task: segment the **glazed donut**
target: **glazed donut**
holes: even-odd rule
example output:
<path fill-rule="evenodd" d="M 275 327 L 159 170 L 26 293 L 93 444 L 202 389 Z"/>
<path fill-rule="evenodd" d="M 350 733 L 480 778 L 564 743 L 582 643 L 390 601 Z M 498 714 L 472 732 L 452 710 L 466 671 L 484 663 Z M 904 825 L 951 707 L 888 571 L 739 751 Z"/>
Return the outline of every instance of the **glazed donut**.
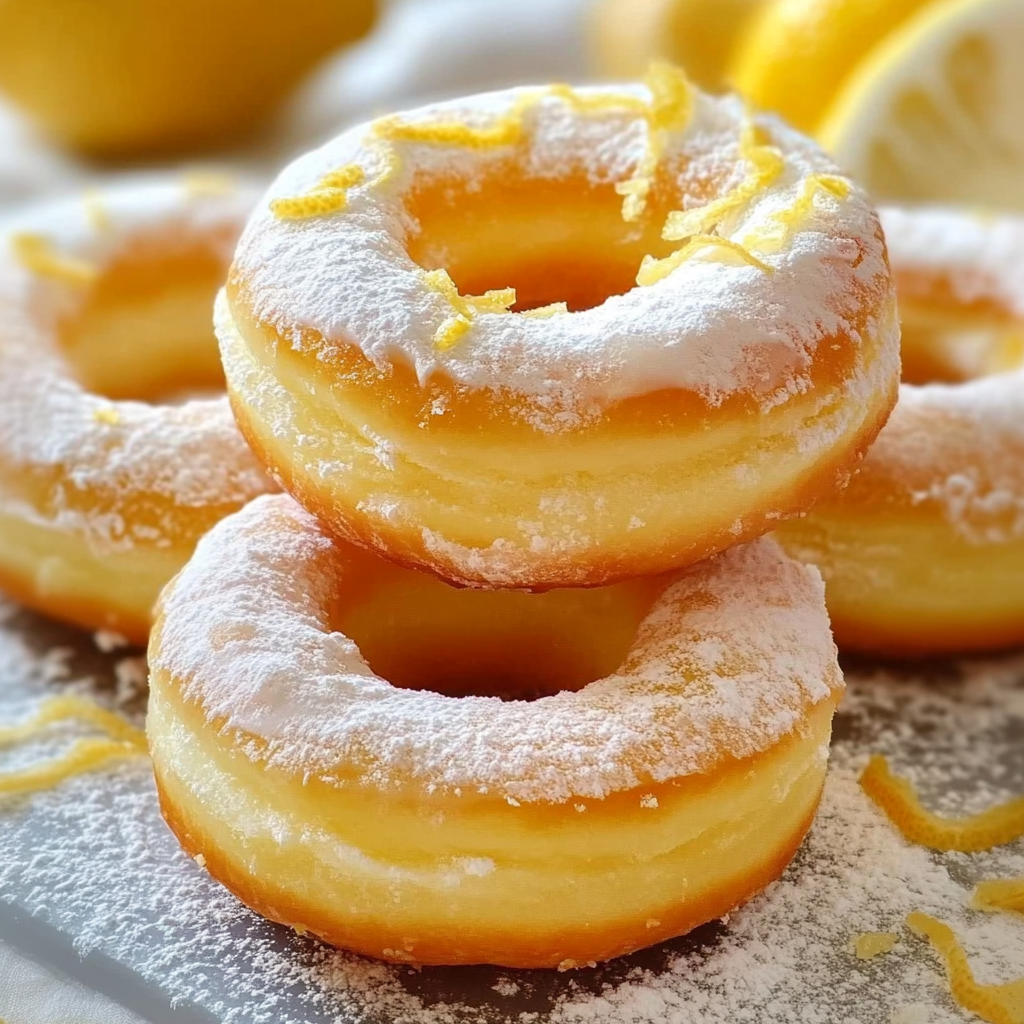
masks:
<path fill-rule="evenodd" d="M 692 90 L 679 71 L 661 65 L 649 88 L 514 90 L 431 107 L 352 130 L 284 171 L 246 226 L 216 318 L 230 397 L 242 431 L 273 477 L 340 536 L 461 585 L 518 588 L 595 585 L 670 570 L 765 532 L 779 519 L 798 514 L 841 483 L 888 416 L 898 385 L 898 328 L 882 233 L 869 203 L 813 145 L 773 120 L 751 119 L 735 98 L 714 99 Z"/>
<path fill-rule="evenodd" d="M 790 553 L 819 566 L 825 576 L 830 614 L 840 647 L 900 656 L 933 655 L 991 649 L 1024 642 L 1024 219 L 1007 216 L 993 219 L 963 211 L 933 209 L 891 210 L 882 213 L 904 322 L 905 380 L 895 412 L 845 492 L 821 505 L 805 519 L 786 524 L 778 536 Z"/>
<path fill-rule="evenodd" d="M 748 27 L 767 0 L 602 0 L 593 9 L 592 26 L 593 47 L 598 67 L 612 79 L 629 79 L 641 75 L 652 59 L 664 58 L 682 66 L 700 87 L 717 92 L 726 91 L 731 85 L 728 74 L 733 56 Z"/>
<path fill-rule="evenodd" d="M 34 0 L 0 3 L 0 90 L 56 139 L 93 156 L 122 157 L 223 145 L 255 127 L 317 62 L 338 47 L 367 33 L 375 19 L 378 0 L 290 0 L 286 8 L 273 0 L 176 0 L 172 3 L 131 0 Z"/>
<path fill-rule="evenodd" d="M 254 195 L 216 178 L 177 178 L 121 183 L 81 198 L 42 205 L 6 222 L 0 235 L 0 588 L 32 608 L 90 629 L 108 628 L 144 644 L 158 591 L 189 557 L 197 539 L 220 518 L 271 487 L 233 424 L 210 322 L 213 299 Z M 217 399 L 182 401 L 189 391 L 212 388 L 222 393 Z"/>
<path fill-rule="evenodd" d="M 783 871 L 813 819 L 826 771 L 831 720 L 842 686 L 817 572 L 785 557 L 770 538 L 738 547 L 673 575 L 602 588 L 531 593 L 456 589 L 337 540 L 286 495 L 258 499 L 214 528 L 162 597 L 150 644 L 151 692 L 147 727 L 163 814 L 187 852 L 258 913 L 339 946 L 391 961 L 569 968 L 613 957 L 690 930 L 746 901 Z"/>

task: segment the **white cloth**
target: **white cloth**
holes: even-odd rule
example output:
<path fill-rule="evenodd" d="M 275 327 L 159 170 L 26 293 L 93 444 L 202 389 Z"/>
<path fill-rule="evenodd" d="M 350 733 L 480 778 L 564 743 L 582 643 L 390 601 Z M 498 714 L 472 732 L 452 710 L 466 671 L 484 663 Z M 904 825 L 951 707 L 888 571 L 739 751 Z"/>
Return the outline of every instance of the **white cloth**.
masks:
<path fill-rule="evenodd" d="M 0 941 L 0 1020 L 7 1024 L 148 1024 L 143 1019 L 101 995 L 92 992 L 76 982 L 59 976 L 20 955 L 7 945 Z"/>

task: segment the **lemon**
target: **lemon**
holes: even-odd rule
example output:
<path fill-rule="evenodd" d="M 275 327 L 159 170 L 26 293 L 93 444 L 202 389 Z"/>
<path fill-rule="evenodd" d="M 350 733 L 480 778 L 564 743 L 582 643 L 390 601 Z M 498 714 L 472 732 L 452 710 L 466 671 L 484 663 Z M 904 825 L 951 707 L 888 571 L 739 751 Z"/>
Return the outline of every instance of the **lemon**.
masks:
<path fill-rule="evenodd" d="M 825 117 L 818 136 L 845 169 L 862 182 L 879 199 L 969 203 L 984 207 L 1024 210 L 1024 2 L 1020 0 L 942 0 L 923 10 L 877 49 L 858 68 Z"/>
<path fill-rule="evenodd" d="M 735 87 L 755 105 L 779 113 L 794 126 L 813 134 L 831 101 L 863 58 L 890 34 L 933 0 L 774 0 L 754 20 L 737 51 L 729 74 Z"/>
<path fill-rule="evenodd" d="M 593 33 L 598 63 L 607 75 L 614 78 L 633 78 L 643 74 L 652 58 L 668 60 L 682 67 L 696 84 L 711 91 L 723 91 L 730 86 L 725 75 L 734 51 L 747 25 L 767 0 L 604 0 L 595 7 Z"/>
<path fill-rule="evenodd" d="M 103 156 L 127 156 L 217 146 L 250 130 L 314 63 L 337 46 L 366 32 L 374 20 L 378 0 L 226 0 L 0 0 L 0 90 L 55 138 L 80 151 Z"/>

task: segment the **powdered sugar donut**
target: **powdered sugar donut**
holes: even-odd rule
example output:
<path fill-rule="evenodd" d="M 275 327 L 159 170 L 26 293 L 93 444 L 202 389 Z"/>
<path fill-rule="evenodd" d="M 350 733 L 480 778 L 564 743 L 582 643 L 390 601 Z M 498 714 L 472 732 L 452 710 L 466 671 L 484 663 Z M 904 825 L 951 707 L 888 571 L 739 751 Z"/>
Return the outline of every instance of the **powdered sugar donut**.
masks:
<path fill-rule="evenodd" d="M 780 531 L 779 537 L 791 553 L 820 566 L 826 579 L 830 612 L 840 646 L 904 656 L 989 649 L 1024 642 L 1024 219 L 1010 216 L 991 218 L 964 211 L 935 209 L 891 210 L 882 211 L 904 323 L 905 379 L 896 410 L 846 491 Z"/>
<path fill-rule="evenodd" d="M 6 222 L 0 234 L 0 587 L 33 608 L 86 627 L 114 629 L 141 643 L 148 634 L 152 606 L 162 586 L 185 563 L 197 540 L 216 521 L 270 486 L 237 430 L 225 397 L 184 401 L 190 390 L 223 391 L 223 378 L 210 325 L 212 301 L 253 198 L 252 191 L 206 176 L 123 183 L 79 198 L 42 205 Z"/>
<path fill-rule="evenodd" d="M 230 394 L 241 429 L 274 477 L 343 537 L 466 586 L 535 587 L 594 585 L 687 564 L 759 533 L 834 490 L 881 427 L 895 398 L 899 361 L 894 301 L 880 228 L 868 202 L 812 144 L 771 119 L 749 116 L 737 99 L 713 99 L 693 90 L 677 71 L 661 66 L 648 88 L 573 90 L 565 86 L 516 90 L 431 107 L 355 129 L 287 168 L 258 207 L 239 245 L 216 319 Z"/>
<path fill-rule="evenodd" d="M 258 499 L 200 540 L 195 557 L 165 591 L 150 643 L 151 691 L 147 728 L 163 813 L 185 848 L 251 907 L 270 918 L 374 957 L 418 963 L 496 963 L 519 967 L 579 966 L 664 940 L 726 913 L 780 875 L 812 821 L 825 775 L 831 719 L 843 685 L 816 571 L 786 558 L 771 539 L 739 547 L 676 574 L 603 588 L 534 594 L 459 590 L 337 540 L 285 495 Z M 548 693 L 534 701 L 471 695 L 481 691 L 515 697 Z"/>

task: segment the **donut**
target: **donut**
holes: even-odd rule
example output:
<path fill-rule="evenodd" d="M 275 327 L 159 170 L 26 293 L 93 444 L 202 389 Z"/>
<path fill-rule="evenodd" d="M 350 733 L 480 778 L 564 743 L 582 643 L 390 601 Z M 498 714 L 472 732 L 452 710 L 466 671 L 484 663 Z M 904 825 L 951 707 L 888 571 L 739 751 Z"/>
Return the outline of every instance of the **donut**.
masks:
<path fill-rule="evenodd" d="M 825 774 L 832 716 L 843 685 L 816 571 L 787 558 L 770 538 L 755 541 L 673 574 L 598 588 L 531 593 L 458 589 L 338 540 L 287 495 L 262 497 L 216 526 L 199 544 L 195 556 L 163 593 L 150 643 L 151 691 L 147 729 L 163 815 L 186 851 L 251 908 L 276 921 L 362 954 L 407 963 L 569 968 L 593 963 L 675 936 L 726 913 L 776 879 L 797 849 L 814 816 Z"/>
<path fill-rule="evenodd" d="M 0 4 L 0 91 L 59 142 L 93 157 L 121 158 L 225 146 L 256 127 L 316 63 L 336 48 L 365 34 L 375 21 L 378 0 L 293 0 L 285 8 L 271 0 L 175 0 L 171 2 L 33 0 Z"/>
<path fill-rule="evenodd" d="M 898 326 L 881 229 L 867 200 L 814 145 L 775 121 L 748 114 L 738 100 L 701 95 L 676 69 L 661 64 L 646 87 L 573 89 L 563 86 L 499 92 L 392 116 L 344 134 L 286 168 L 248 222 L 215 316 L 230 398 L 242 432 L 273 477 L 343 538 L 463 586 L 535 589 L 600 585 L 677 568 L 757 535 L 807 508 L 842 482 L 886 419 L 898 387 Z"/>
<path fill-rule="evenodd" d="M 895 412 L 845 492 L 820 504 L 807 518 L 782 525 L 777 536 L 791 554 L 819 566 L 825 578 L 830 612 L 839 647 L 895 656 L 925 656 L 995 649 L 1024 642 L 1024 219 L 1008 215 L 995 218 L 955 209 L 926 208 L 913 210 L 886 209 L 883 217 L 904 324 L 905 378 Z"/>
<path fill-rule="evenodd" d="M 6 221 L 0 236 L 0 588 L 29 607 L 88 629 L 111 629 L 144 644 L 158 591 L 190 556 L 196 540 L 222 517 L 271 487 L 232 421 L 210 322 L 213 298 L 226 273 L 231 252 L 253 200 L 251 191 L 209 176 L 135 179 L 72 199 L 42 204 Z M 219 396 L 188 399 L 195 391 Z"/>
<path fill-rule="evenodd" d="M 726 91 L 731 85 L 728 75 L 733 56 L 751 23 L 766 4 L 766 0 L 601 0 L 593 8 L 591 33 L 596 65 L 612 79 L 628 79 L 642 74 L 652 59 L 668 59 L 684 67 L 691 78 L 701 87 L 716 92 Z"/>

